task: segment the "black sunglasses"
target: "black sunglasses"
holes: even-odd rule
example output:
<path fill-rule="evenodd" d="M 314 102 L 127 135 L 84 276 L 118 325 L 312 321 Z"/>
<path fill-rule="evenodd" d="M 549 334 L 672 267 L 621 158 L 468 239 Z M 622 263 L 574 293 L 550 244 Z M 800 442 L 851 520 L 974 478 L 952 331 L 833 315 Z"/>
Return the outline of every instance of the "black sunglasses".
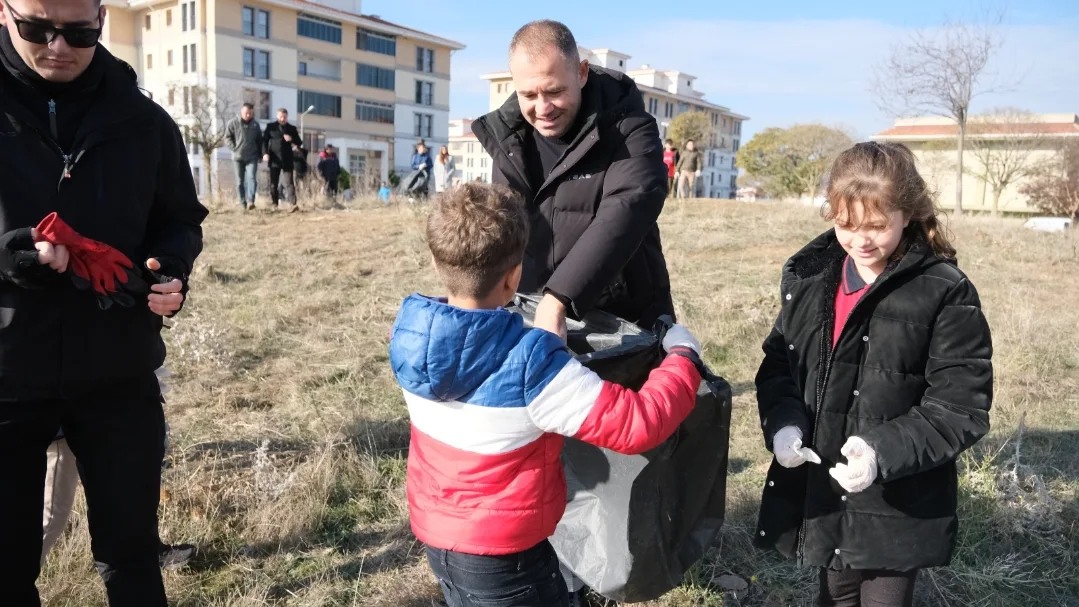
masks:
<path fill-rule="evenodd" d="M 74 48 L 87 48 L 94 47 L 97 43 L 103 28 L 73 27 L 57 28 L 51 24 L 28 20 L 14 11 L 5 0 L 4 6 L 11 17 L 21 38 L 26 41 L 35 44 L 46 45 L 50 44 L 59 36 L 63 36 L 68 45 Z"/>

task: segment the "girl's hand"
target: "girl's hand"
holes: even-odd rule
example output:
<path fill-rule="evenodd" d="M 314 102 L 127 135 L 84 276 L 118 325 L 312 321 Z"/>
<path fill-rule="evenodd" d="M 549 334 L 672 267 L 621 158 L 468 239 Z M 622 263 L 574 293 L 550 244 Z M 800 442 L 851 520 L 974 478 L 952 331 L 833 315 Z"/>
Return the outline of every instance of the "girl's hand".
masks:
<path fill-rule="evenodd" d="M 802 432 L 797 426 L 788 426 L 778 430 L 773 439 L 773 452 L 778 463 L 787 468 L 793 468 L 801 465 L 808 461 L 817 464 L 821 464 L 821 459 L 812 449 L 802 446 Z"/>
<path fill-rule="evenodd" d="M 874 482 L 878 474 L 878 465 L 876 452 L 862 439 L 854 435 L 847 440 L 841 450 L 841 454 L 847 458 L 847 464 L 839 463 L 833 468 L 829 470 L 829 474 L 848 492 L 857 493 L 866 489 Z"/>

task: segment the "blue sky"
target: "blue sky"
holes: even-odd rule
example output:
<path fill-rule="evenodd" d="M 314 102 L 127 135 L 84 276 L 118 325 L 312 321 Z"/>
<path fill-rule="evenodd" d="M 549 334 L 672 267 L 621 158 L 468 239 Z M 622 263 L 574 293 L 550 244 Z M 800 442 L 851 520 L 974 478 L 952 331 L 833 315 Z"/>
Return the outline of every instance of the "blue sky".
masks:
<path fill-rule="evenodd" d="M 631 55 L 630 68 L 646 63 L 661 69 L 678 69 L 699 77 L 694 87 L 706 93 L 705 99 L 752 118 L 743 128 L 744 140 L 763 128 L 811 121 L 846 127 L 862 139 L 891 125 L 892 118 L 877 107 L 869 90 L 873 68 L 887 56 L 890 45 L 903 40 L 914 29 L 939 25 L 945 18 L 964 19 L 984 13 L 984 2 L 913 0 L 901 2 L 758 0 L 731 2 L 716 0 L 639 1 L 551 0 L 544 2 L 490 2 L 471 0 L 363 0 L 363 12 L 461 42 L 468 47 L 453 54 L 450 117 L 474 117 L 487 111 L 487 84 L 478 75 L 506 69 L 506 46 L 516 28 L 535 18 L 553 18 L 567 23 L 582 47 L 611 48 Z M 1012 85 L 1007 90 L 975 99 L 974 112 L 1010 105 L 1039 113 L 1079 111 L 1079 0 L 1021 0 L 1008 7 L 1002 33 L 1005 42 L 990 67 L 990 81 Z"/>

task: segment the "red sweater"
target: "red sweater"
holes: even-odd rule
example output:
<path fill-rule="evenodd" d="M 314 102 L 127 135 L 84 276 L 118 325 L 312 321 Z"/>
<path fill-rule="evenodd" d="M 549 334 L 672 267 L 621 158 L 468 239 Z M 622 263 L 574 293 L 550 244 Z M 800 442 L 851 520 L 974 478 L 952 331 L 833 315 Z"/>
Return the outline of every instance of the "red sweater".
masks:
<path fill-rule="evenodd" d="M 868 290 L 870 285 L 865 282 L 858 273 L 852 259 L 848 256 L 843 263 L 842 275 L 836 296 L 835 305 L 835 317 L 833 333 L 833 349 L 837 343 L 843 328 L 853 309 Z"/>

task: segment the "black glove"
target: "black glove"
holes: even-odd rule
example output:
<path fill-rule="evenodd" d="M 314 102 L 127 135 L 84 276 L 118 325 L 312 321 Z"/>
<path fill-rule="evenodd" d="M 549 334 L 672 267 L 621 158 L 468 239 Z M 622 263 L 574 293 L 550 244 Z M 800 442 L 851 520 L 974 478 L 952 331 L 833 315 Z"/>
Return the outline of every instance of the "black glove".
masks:
<path fill-rule="evenodd" d="M 18 286 L 25 288 L 42 288 L 59 275 L 50 266 L 38 262 L 39 253 L 35 247 L 30 226 L 7 232 L 0 236 L 0 277 Z"/>

